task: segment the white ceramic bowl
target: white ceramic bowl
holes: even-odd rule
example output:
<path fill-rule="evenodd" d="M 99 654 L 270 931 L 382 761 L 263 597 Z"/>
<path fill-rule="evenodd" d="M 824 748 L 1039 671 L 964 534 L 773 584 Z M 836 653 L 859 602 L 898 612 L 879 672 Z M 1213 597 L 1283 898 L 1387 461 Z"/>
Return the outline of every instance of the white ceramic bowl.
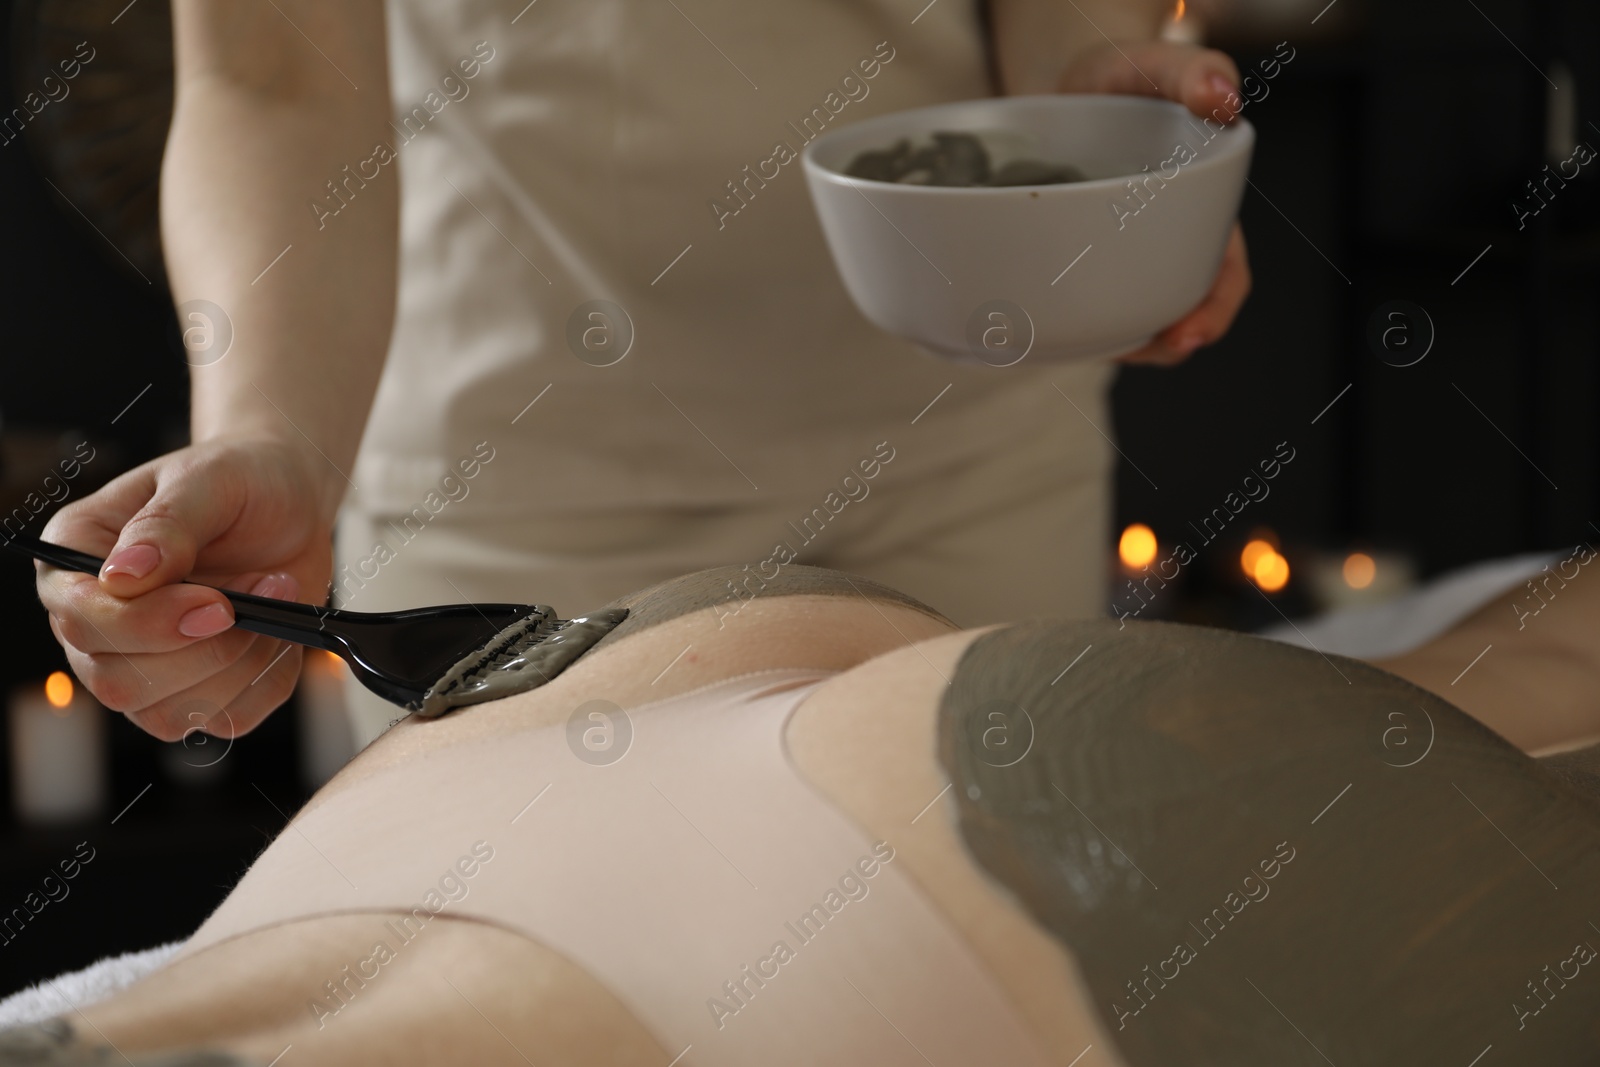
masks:
<path fill-rule="evenodd" d="M 1021 360 L 1078 361 L 1111 357 L 1138 348 L 1201 302 L 1215 277 L 1243 193 L 1255 134 L 1241 117 L 1226 126 L 1197 118 L 1175 103 L 1129 96 L 1065 94 L 982 99 L 909 110 L 857 122 L 817 137 L 802 154 L 808 183 L 834 261 L 855 304 L 871 322 L 940 356 L 1006 366 Z M 998 165 L 1017 157 L 1073 164 L 1091 180 L 1063 185 L 1003 187 L 936 187 L 853 179 L 841 173 L 859 153 L 910 138 L 914 145 L 930 142 L 933 132 L 970 132 L 982 138 Z"/>

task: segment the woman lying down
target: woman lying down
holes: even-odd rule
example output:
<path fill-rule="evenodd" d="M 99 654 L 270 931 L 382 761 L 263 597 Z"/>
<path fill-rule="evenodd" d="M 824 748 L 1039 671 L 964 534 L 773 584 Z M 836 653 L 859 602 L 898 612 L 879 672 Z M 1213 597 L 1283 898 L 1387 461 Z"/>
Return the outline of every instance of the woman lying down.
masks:
<path fill-rule="evenodd" d="M 1600 613 L 1576 591 L 1451 689 L 1501 734 L 1428 692 L 1370 665 L 1228 633 L 1159 623 L 1031 622 L 966 632 L 898 592 L 833 572 L 793 567 L 749 601 L 733 601 L 730 570 L 693 574 L 624 599 L 628 619 L 545 686 L 429 720 L 409 718 L 365 751 L 313 798 L 173 961 L 115 997 L 0 1037 L 0 1064 L 668 1064 L 1056 1065 L 1593 1064 L 1600 1044 L 1600 792 L 1594 788 L 1600 726 L 1593 656 L 1559 649 Z M 1394 670 L 1437 675 L 1454 642 L 1476 651 L 1501 618 L 1489 609 Z M 1517 746 L 1576 750 L 1536 761 Z M 1524 668 L 1525 702 L 1507 699 Z"/>

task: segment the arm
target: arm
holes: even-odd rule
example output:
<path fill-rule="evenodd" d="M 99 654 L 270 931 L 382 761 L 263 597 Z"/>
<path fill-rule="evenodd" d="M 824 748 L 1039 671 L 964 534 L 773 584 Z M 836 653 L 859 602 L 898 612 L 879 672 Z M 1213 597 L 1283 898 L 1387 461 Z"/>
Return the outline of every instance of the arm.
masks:
<path fill-rule="evenodd" d="M 232 347 L 192 348 L 192 445 L 125 473 L 98 492 L 61 509 L 44 529 L 45 538 L 109 558 L 99 579 L 39 566 L 38 589 L 71 666 L 99 700 L 162 739 L 175 740 L 197 729 L 227 737 L 248 731 L 288 697 L 298 675 L 299 649 L 232 628 L 232 609 L 217 591 L 184 579 L 281 598 L 322 602 L 331 572 L 331 528 L 383 364 L 395 300 L 398 176 L 390 166 L 363 185 L 336 218 L 319 218 L 310 203 L 388 136 L 389 101 L 382 0 L 233 0 L 179 0 L 174 5 L 177 88 L 161 190 L 162 233 L 174 301 L 206 300 L 223 310 L 213 327 L 232 324 Z M 183 328 L 204 329 L 204 319 L 186 319 Z"/>
<path fill-rule="evenodd" d="M 326 184 L 391 136 L 383 12 L 380 0 L 328 4 L 311 0 L 218 4 L 201 0 L 180 0 L 174 6 L 177 100 L 162 173 L 162 231 L 175 303 L 200 297 L 220 305 L 232 319 L 236 341 L 226 357 L 193 373 L 193 441 L 254 437 L 321 449 L 327 461 L 313 464 L 322 488 L 318 512 L 330 522 L 355 455 L 387 349 L 395 298 L 398 178 L 391 167 L 355 191 L 349 210 L 319 220 L 309 204 L 328 195 Z"/>

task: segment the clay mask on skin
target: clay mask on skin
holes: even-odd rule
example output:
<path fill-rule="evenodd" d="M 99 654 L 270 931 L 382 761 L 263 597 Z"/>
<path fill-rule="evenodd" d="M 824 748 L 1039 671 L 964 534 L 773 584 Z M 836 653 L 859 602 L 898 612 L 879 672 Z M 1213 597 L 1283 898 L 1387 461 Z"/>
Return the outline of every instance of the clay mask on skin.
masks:
<path fill-rule="evenodd" d="M 538 604 L 531 613 L 497 634 L 486 646 L 455 664 L 431 687 L 415 714 L 429 718 L 436 717 L 453 708 L 500 699 L 547 683 L 609 633 L 629 614 L 626 608 L 607 608 L 570 620 L 557 619 L 553 608 Z"/>
<path fill-rule="evenodd" d="M 608 635 L 615 641 L 698 610 L 715 609 L 721 625 L 738 625 L 736 617 L 745 604 L 756 599 L 800 595 L 816 595 L 899 604 L 948 623 L 942 615 L 905 594 L 872 581 L 793 562 L 769 577 L 761 577 L 750 567 L 723 566 L 683 575 L 621 598 L 602 608 L 569 622 L 557 619 L 555 609 L 542 605 L 499 634 L 484 647 L 456 664 L 432 688 L 414 714 L 434 718 L 455 707 L 493 700 L 545 684 Z"/>
<path fill-rule="evenodd" d="M 1470 1062 L 1487 1048 L 1542 1066 L 1592 1064 L 1600 1043 L 1600 928 L 1600 805 L 1448 703 L 1374 667 L 1238 634 L 1173 624 L 1026 623 L 980 635 L 966 650 L 938 709 L 940 757 L 957 802 L 960 833 L 974 860 L 1068 949 L 1111 1037 L 1130 1066 Z"/>
<path fill-rule="evenodd" d="M 117 1062 L 129 1062 L 97 1035 L 80 1035 L 66 1019 L 56 1017 L 39 1023 L 20 1026 L 0 1031 L 0 1067 L 23 1065 L 30 1067 L 80 1067 Z M 197 1048 L 180 1052 L 141 1056 L 137 1062 L 140 1067 L 262 1067 L 261 1061 L 245 1059 L 231 1052 L 212 1049 Z"/>

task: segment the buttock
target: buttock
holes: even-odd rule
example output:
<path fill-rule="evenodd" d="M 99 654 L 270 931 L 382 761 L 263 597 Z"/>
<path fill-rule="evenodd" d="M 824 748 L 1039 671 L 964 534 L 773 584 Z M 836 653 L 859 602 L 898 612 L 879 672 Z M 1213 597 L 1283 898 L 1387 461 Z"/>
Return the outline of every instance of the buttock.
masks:
<path fill-rule="evenodd" d="M 1128 1067 L 1182 1063 L 1416 1062 L 1445 1049 L 1461 1062 L 1504 1047 L 1549 1064 L 1589 1064 L 1600 1047 L 1600 987 L 1582 981 L 1600 940 L 1585 909 L 1600 887 L 1600 813 L 1591 799 L 1446 702 L 1366 663 L 1188 625 L 1032 622 L 943 638 L 873 661 L 822 688 L 797 714 L 789 738 L 798 766 L 875 833 L 910 823 L 900 855 L 938 905 L 967 935 L 1061 1063 L 1093 1044 Z M 1076 1011 L 1074 1029 L 1051 1028 Z"/>

